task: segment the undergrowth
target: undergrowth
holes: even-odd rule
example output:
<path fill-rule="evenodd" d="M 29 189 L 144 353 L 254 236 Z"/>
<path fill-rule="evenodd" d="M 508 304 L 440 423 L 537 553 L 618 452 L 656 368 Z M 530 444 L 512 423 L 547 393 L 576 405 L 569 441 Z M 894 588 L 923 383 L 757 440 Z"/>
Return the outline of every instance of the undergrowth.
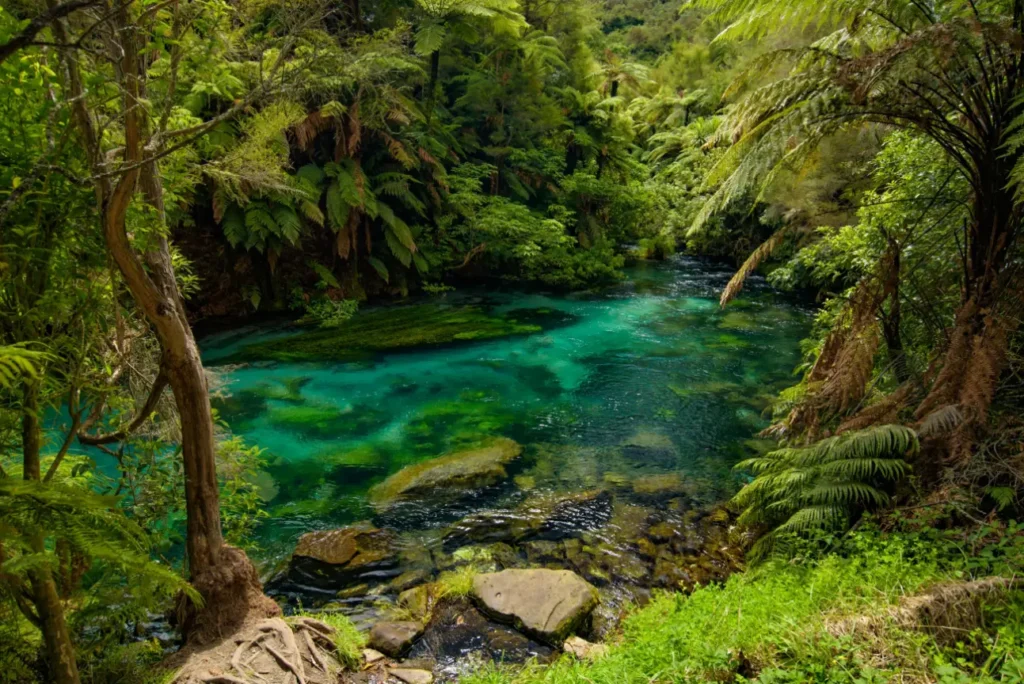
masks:
<path fill-rule="evenodd" d="M 863 530 L 843 539 L 826 541 L 830 548 L 793 561 L 774 560 L 732 577 L 724 585 L 701 587 L 690 595 L 663 592 L 625 620 L 620 639 L 603 659 L 588 664 L 565 657 L 550 666 L 529 665 L 518 670 L 488 667 L 463 680 L 463 684 L 619 684 L 663 682 L 847 682 L 855 684 L 882 682 L 1024 682 L 1024 593 L 1019 588 L 985 606 L 983 628 L 964 629 L 962 642 L 941 646 L 927 633 L 902 628 L 889 618 L 900 600 L 944 581 L 973 579 L 994 574 L 1013 576 L 1024 567 L 1024 530 L 1015 524 L 985 526 L 969 539 L 938 531 L 881 533 L 877 530 Z M 879 626 L 865 634 L 844 632 L 836 627 L 844 618 L 864 618 Z M 980 539 L 983 548 L 964 548 Z"/>
<path fill-rule="evenodd" d="M 346 669 L 356 669 L 362 664 L 362 650 L 366 644 L 366 638 L 345 615 L 338 613 L 316 612 L 301 612 L 299 616 L 307 617 L 321 621 L 334 629 L 332 640 L 336 648 L 334 655 Z"/>

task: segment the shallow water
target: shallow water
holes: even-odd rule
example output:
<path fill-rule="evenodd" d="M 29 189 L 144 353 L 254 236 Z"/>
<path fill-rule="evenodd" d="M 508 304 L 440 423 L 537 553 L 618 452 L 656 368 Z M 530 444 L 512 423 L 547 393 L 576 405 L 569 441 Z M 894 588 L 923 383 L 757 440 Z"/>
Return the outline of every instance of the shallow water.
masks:
<path fill-rule="evenodd" d="M 368 519 L 403 531 L 438 530 L 470 512 L 511 506 L 537 491 L 572 492 L 657 474 L 678 473 L 696 500 L 711 503 L 728 497 L 742 482 L 731 466 L 752 451 L 749 441 L 766 423 L 761 414 L 770 396 L 790 383 L 799 358 L 798 343 L 809 325 L 809 312 L 752 279 L 741 298 L 722 312 L 716 300 L 731 272 L 722 267 L 682 257 L 632 268 L 625 284 L 599 295 L 559 296 L 517 292 L 457 293 L 430 298 L 444 306 L 472 302 L 497 315 L 542 322 L 543 331 L 489 340 L 396 351 L 349 363 L 285 363 L 268 361 L 218 367 L 223 382 L 214 405 L 235 433 L 266 450 L 269 465 L 259 479 L 270 517 L 258 530 L 258 556 L 271 563 L 289 555 L 301 533 Z M 405 505 L 381 517 L 367 503 L 367 489 L 402 467 L 499 434 L 524 444 L 525 453 L 510 469 L 510 481 L 452 506 L 423 502 Z M 205 362 L 218 366 L 252 344 L 296 334 L 294 329 L 264 326 L 221 333 L 201 339 Z M 306 408 L 344 417 L 319 423 L 296 420 Z M 586 528 L 596 521 L 569 519 L 559 524 Z"/>

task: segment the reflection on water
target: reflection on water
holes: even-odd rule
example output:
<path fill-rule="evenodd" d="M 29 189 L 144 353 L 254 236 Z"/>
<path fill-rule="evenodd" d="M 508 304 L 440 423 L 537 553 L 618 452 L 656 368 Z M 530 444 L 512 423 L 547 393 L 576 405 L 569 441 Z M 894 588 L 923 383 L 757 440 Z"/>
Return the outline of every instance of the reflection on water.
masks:
<path fill-rule="evenodd" d="M 731 466 L 745 454 L 744 443 L 766 424 L 761 414 L 770 396 L 790 382 L 809 315 L 753 281 L 741 299 L 722 312 L 716 299 L 730 272 L 692 259 L 678 258 L 666 263 L 636 267 L 624 285 L 600 295 L 553 296 L 531 293 L 462 293 L 434 299 L 443 306 L 471 303 L 490 314 L 541 327 L 538 332 L 370 355 L 355 362 L 296 363 L 254 360 L 220 367 L 226 384 L 214 404 L 235 433 L 267 450 L 269 466 L 259 479 L 270 517 L 259 531 L 261 552 L 268 560 L 288 555 L 303 532 L 370 519 L 402 529 L 435 529 L 479 510 L 511 510 L 534 493 L 614 487 L 673 486 L 693 500 L 711 502 L 727 497 L 738 485 Z M 478 442 L 482 435 L 510 437 L 526 447 L 523 456 L 509 469 L 509 482 L 447 507 L 423 502 L 401 505 L 381 516 L 368 505 L 367 489 L 404 466 Z M 248 328 L 203 339 L 205 361 L 216 365 L 257 343 L 290 338 L 296 331 Z M 594 526 L 594 519 L 566 519 L 560 525 Z"/>

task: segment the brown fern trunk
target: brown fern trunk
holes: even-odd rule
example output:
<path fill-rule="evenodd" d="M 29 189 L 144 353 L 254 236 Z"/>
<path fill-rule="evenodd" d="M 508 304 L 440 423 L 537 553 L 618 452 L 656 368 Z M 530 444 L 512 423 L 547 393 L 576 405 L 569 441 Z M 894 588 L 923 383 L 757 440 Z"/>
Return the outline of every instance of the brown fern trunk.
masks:
<path fill-rule="evenodd" d="M 943 356 L 940 370 L 927 395 L 916 411 L 916 418 L 921 419 L 945 405 L 958 405 L 966 418 L 949 439 L 952 456 L 958 460 L 968 457 L 979 429 L 984 425 L 1005 356 L 1007 321 L 1000 309 L 1000 288 L 1006 285 L 1003 276 L 1007 255 L 1021 220 L 1009 181 L 1013 160 L 1008 158 L 994 144 L 989 154 L 978 162 L 978 177 L 974 179 L 971 222 L 967 230 L 962 301 Z"/>

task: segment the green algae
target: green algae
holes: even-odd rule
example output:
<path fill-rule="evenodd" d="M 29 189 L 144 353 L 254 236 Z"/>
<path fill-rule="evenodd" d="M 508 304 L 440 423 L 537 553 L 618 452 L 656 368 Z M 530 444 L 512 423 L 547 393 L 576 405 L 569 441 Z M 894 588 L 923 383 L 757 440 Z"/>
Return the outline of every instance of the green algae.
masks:
<path fill-rule="evenodd" d="M 345 409 L 326 403 L 306 403 L 297 405 L 276 406 L 269 409 L 267 418 L 271 425 L 278 429 L 291 431 L 310 438 L 323 439 L 367 435 L 387 424 L 390 418 L 386 412 L 367 406 L 349 407 Z"/>
<path fill-rule="evenodd" d="M 224 362 L 232 363 L 271 360 L 283 362 L 363 361 L 374 353 L 482 340 L 540 332 L 544 328 L 537 322 L 551 318 L 535 314 L 527 324 L 515 318 L 492 315 L 479 306 L 445 306 L 438 304 L 421 304 L 361 312 L 339 327 L 302 333 L 288 338 L 271 340 L 246 346 Z"/>

